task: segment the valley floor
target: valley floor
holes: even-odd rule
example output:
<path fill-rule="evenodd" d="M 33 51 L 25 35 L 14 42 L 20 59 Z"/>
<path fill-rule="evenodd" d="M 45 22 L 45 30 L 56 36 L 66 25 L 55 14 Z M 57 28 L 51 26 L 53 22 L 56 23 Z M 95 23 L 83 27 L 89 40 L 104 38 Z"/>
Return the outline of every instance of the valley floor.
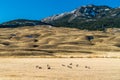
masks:
<path fill-rule="evenodd" d="M 91 58 L 93 59 L 87 58 L 52 58 L 0 58 L 0 80 L 120 80 L 120 59 L 106 58 Z"/>

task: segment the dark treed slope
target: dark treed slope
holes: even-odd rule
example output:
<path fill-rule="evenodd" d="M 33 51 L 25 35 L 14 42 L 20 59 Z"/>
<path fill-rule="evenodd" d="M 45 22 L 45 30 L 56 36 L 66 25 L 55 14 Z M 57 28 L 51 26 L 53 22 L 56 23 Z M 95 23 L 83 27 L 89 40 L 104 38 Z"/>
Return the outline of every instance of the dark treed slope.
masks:
<path fill-rule="evenodd" d="M 33 20 L 21 19 L 18 19 L 10 21 L 0 24 L 0 28 L 12 28 L 26 26 L 30 26 L 43 25 L 48 25 L 48 24 L 37 20 Z"/>

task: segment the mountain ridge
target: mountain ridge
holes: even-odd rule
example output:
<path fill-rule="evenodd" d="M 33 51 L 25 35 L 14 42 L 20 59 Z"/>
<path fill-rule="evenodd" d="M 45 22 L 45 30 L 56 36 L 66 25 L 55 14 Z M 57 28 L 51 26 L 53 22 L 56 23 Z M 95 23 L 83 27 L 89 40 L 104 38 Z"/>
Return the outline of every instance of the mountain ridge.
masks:
<path fill-rule="evenodd" d="M 82 6 L 70 12 L 68 12 L 64 14 L 64 13 L 57 15 L 42 19 L 41 21 L 44 22 L 51 24 L 58 27 L 60 26 L 67 27 L 72 27 L 81 29 L 96 30 L 100 30 L 104 27 L 103 26 L 106 28 L 113 27 L 120 27 L 119 22 L 120 24 L 120 8 L 114 8 L 107 6 L 103 5 L 99 6 L 93 5 L 85 5 L 87 6 Z"/>
<path fill-rule="evenodd" d="M 6 22 L 5 22 L 1 24 L 0 23 L 0 28 L 13 28 L 27 26 L 45 25 L 51 25 L 57 27 L 63 27 L 76 28 L 80 29 L 95 30 L 105 30 L 105 28 L 120 28 L 120 7 L 116 8 L 114 8 L 104 5 L 99 6 L 95 5 L 85 5 L 87 6 L 82 6 L 71 11 L 72 12 L 67 12 L 60 14 L 59 14 L 45 18 L 41 20 L 36 20 L 20 19 L 13 20 Z"/>

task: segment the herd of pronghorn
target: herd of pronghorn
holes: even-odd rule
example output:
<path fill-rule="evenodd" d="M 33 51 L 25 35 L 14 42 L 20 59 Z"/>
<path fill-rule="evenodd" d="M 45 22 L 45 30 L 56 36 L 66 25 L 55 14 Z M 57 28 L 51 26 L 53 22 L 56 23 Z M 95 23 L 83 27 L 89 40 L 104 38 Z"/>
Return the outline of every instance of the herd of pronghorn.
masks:
<path fill-rule="evenodd" d="M 71 63 L 67 65 L 61 64 L 61 66 L 66 67 L 72 69 L 73 69 L 73 63 Z M 46 65 L 47 69 L 52 69 L 52 67 L 48 64 Z M 84 66 L 84 68 L 88 69 L 92 69 L 91 68 L 90 66 Z M 36 68 L 39 69 L 43 69 L 41 66 L 37 65 Z M 74 65 L 77 67 L 79 67 L 79 64 Z"/>

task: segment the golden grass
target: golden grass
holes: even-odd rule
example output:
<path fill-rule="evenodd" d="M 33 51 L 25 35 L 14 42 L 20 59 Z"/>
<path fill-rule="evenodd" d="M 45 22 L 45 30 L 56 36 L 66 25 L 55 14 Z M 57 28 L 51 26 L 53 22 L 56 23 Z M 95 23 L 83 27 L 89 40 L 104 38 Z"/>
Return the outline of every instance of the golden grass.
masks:
<path fill-rule="evenodd" d="M 120 64 L 120 59 L 115 59 L 109 58 L 111 59 L 101 58 L 91 58 L 93 59 L 86 58 L 82 59 L 84 58 L 61 58 L 63 59 L 59 58 L 0 58 L 0 80 L 120 80 Z M 48 69 L 47 66 L 48 64 L 51 68 L 52 69 Z M 40 67 L 41 67 L 41 69 L 37 68 Z M 87 66 L 88 68 L 85 67 Z M 37 66 L 39 67 L 36 67 Z"/>
<path fill-rule="evenodd" d="M 120 33 L 118 32 L 113 34 L 110 32 L 104 33 L 101 31 L 91 31 L 81 30 L 72 28 L 61 28 L 63 27 L 55 28 L 56 27 L 49 28 L 46 26 L 38 26 L 34 27 L 30 27 L 14 28 L 1 28 L 0 31 L 1 32 L 0 37 L 0 56 L 2 57 L 9 56 L 7 57 L 20 56 L 24 56 L 46 57 L 46 56 L 53 57 L 67 57 L 65 56 L 74 57 L 99 57 L 104 56 L 102 57 L 108 56 L 108 52 L 112 52 L 112 55 L 114 52 L 114 55 L 110 56 L 111 57 L 115 57 L 120 58 L 120 46 L 119 41 L 120 43 L 120 36 L 119 38 Z M 86 37 L 86 36 L 94 36 L 94 39 L 91 41 L 87 40 Z"/>

